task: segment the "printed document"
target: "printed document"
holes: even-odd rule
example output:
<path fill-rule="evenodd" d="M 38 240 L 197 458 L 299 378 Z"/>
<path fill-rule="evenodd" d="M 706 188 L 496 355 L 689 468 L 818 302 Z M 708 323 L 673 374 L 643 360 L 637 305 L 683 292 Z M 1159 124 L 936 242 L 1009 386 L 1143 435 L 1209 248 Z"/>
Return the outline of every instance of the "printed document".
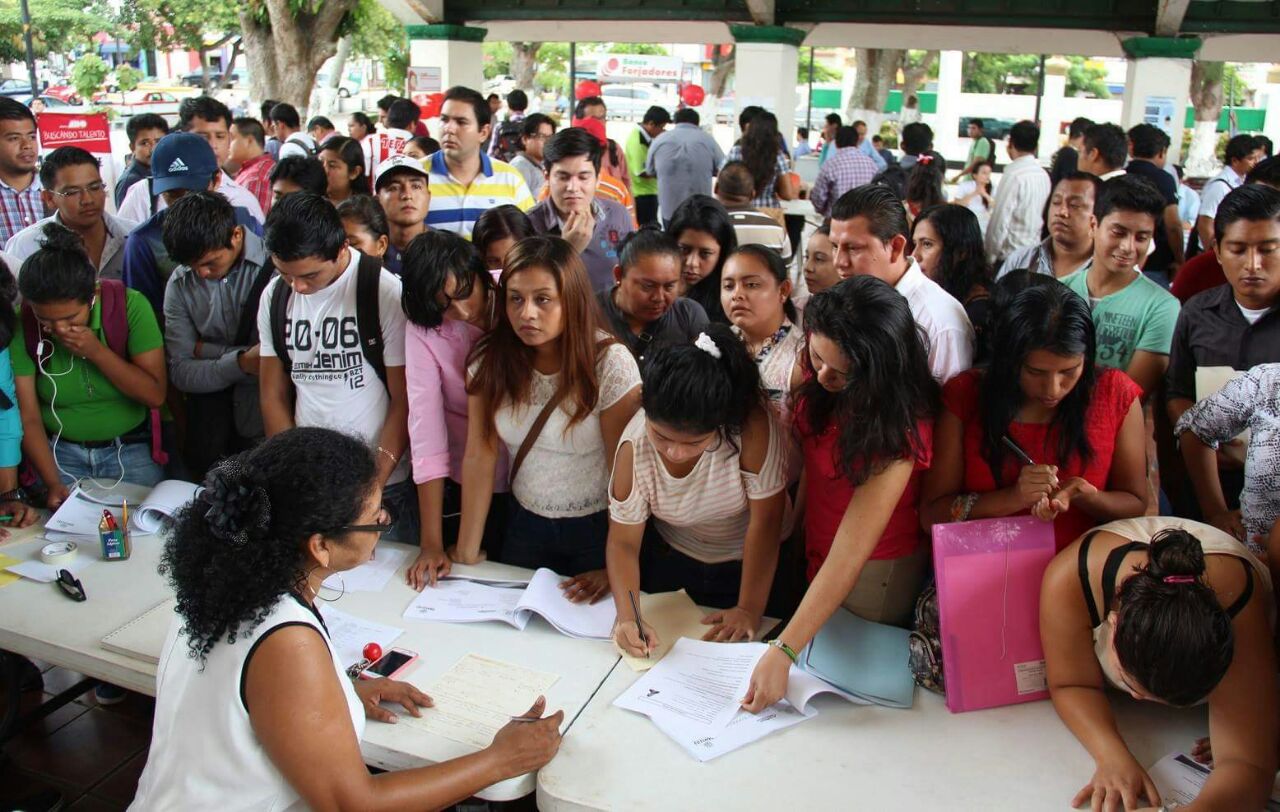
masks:
<path fill-rule="evenodd" d="M 372 559 L 348 571 L 333 574 L 326 578 L 323 584 L 325 588 L 348 592 L 381 592 L 390 581 L 392 577 L 408 558 L 410 551 L 387 545 L 379 545 L 375 550 Z"/>
<path fill-rule="evenodd" d="M 1178 751 L 1165 756 L 1149 769 L 1148 773 L 1161 797 L 1161 802 L 1169 807 L 1187 805 L 1194 801 L 1210 775 L 1211 768 L 1195 761 L 1190 755 Z M 1265 809 L 1269 812 L 1280 812 L 1280 786 L 1275 786 Z"/>
<path fill-rule="evenodd" d="M 317 601 L 319 612 L 324 622 L 339 658 L 345 669 L 364 659 L 363 650 L 368 643 L 373 642 L 379 644 L 385 653 L 389 651 L 393 643 L 404 633 L 403 629 L 372 622 L 335 608 L 330 604 Z"/>
<path fill-rule="evenodd" d="M 755 663 L 767 647 L 761 643 L 730 644 L 680 638 L 660 662 L 642 676 L 613 703 L 618 706 L 658 719 L 697 724 L 710 731 L 721 731 L 734 717 L 746 692 Z"/>

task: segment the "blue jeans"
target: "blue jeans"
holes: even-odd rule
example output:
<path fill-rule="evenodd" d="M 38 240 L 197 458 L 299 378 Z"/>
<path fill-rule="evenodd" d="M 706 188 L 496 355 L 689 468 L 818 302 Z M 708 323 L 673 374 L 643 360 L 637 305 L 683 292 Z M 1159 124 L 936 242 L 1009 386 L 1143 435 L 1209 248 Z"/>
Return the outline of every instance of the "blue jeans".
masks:
<path fill-rule="evenodd" d="M 591 571 L 605 568 L 605 551 L 608 529 L 608 510 L 603 510 L 583 517 L 547 518 L 524 509 L 513 497 L 503 552 L 502 563 L 533 569 L 544 567 L 550 568 L 560 575 L 570 577 Z"/>
<path fill-rule="evenodd" d="M 88 448 L 66 439 L 61 439 L 55 444 L 50 442 L 63 484 L 69 487 L 77 480 L 85 478 L 96 478 L 113 482 L 121 477 L 122 468 L 124 473 L 123 481 L 145 486 L 153 486 L 161 481 L 164 475 L 162 467 L 152 459 L 150 445 L 146 443 L 122 443 L 118 440 L 112 445 L 99 448 Z"/>
<path fill-rule="evenodd" d="M 382 534 L 382 539 L 415 545 L 420 544 L 420 512 L 417 491 L 413 478 L 408 476 L 405 480 L 385 487 L 382 494 L 382 504 L 391 516 L 393 523 L 389 529 Z"/>

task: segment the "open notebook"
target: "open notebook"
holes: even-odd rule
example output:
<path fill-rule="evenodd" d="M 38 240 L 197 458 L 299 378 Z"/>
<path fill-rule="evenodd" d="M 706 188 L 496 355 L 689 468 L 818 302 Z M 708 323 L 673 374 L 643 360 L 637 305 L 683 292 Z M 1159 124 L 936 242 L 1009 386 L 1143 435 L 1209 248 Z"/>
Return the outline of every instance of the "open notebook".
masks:
<path fill-rule="evenodd" d="M 153 607 L 146 612 L 105 636 L 100 642 L 102 647 L 110 651 L 154 664 L 158 664 L 160 655 L 171 622 L 175 614 L 175 599 L 169 598 Z"/>
<path fill-rule="evenodd" d="M 103 511 L 107 510 L 121 518 L 123 501 L 116 493 L 108 491 L 90 491 L 76 487 L 45 524 L 46 532 L 71 536 L 96 536 Z M 203 488 L 192 483 L 178 480 L 164 480 L 156 485 L 139 504 L 129 506 L 130 530 L 142 534 L 154 534 L 160 532 L 179 510 L 196 497 Z"/>
<path fill-rule="evenodd" d="M 543 567 L 536 571 L 524 589 L 460 580 L 444 580 L 418 594 L 402 614 L 406 619 L 454 622 L 503 621 L 523 631 L 533 613 L 541 616 L 563 634 L 569 637 L 606 640 L 610 638 L 616 614 L 613 602 L 608 596 L 594 604 L 575 604 L 568 600 L 559 586 L 565 578 Z"/>

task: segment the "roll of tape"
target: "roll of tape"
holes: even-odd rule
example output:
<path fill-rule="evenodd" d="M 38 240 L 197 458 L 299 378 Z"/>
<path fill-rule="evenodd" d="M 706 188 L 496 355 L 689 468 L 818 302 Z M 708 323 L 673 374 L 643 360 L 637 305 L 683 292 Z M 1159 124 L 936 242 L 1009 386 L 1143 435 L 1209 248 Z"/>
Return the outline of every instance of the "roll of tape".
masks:
<path fill-rule="evenodd" d="M 43 563 L 54 566 L 62 566 L 74 560 L 78 554 L 78 545 L 74 542 L 59 542 L 47 544 L 40 549 L 40 558 Z"/>

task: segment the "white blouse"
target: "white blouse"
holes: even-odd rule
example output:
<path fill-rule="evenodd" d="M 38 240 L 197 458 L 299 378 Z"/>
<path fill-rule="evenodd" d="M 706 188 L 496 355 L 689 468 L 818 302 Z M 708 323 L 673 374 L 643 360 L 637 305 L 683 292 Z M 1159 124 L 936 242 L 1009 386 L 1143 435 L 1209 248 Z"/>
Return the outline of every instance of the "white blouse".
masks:
<path fill-rule="evenodd" d="M 675 549 L 705 564 L 741 560 L 750 517 L 748 501 L 770 498 L 786 488 L 791 450 L 788 434 L 772 411 L 768 410 L 769 439 L 765 460 L 758 474 L 742 470 L 740 460 L 741 437 L 723 438 L 700 456 L 691 471 L 681 478 L 670 474 L 646 431 L 645 413 L 641 409 L 627 426 L 620 443 L 630 443 L 633 448 L 633 486 L 626 500 L 610 499 L 610 517 L 621 524 L 642 524 L 652 515 L 657 532 Z M 791 509 L 789 500 L 780 538 L 790 535 Z"/>
<path fill-rule="evenodd" d="M 357 740 L 363 736 L 366 720 L 363 706 L 342 666 L 332 642 L 317 614 L 292 595 L 283 595 L 253 632 L 241 628 L 232 644 L 220 639 L 210 651 L 203 666 L 189 655 L 188 637 L 181 632 L 182 617 L 174 615 L 157 667 L 157 695 L 150 752 L 130 811 L 135 812 L 182 809 L 194 812 L 234 810 L 270 810 L 274 812 L 300 812 L 308 807 L 268 756 L 253 730 L 243 695 L 243 671 L 250 654 L 268 633 L 283 626 L 304 625 L 317 629 L 330 649 L 335 679 L 340 683 Z M 308 735 L 303 728 L 296 735 Z"/>
<path fill-rule="evenodd" d="M 551 415 L 525 458 L 512 487 L 512 493 L 525 509 L 548 518 L 582 517 L 608 508 L 608 470 L 599 415 L 640 385 L 640 374 L 634 357 L 624 345 L 613 342 L 600 354 L 596 369 L 600 392 L 595 407 L 587 418 L 570 426 L 573 403 L 567 398 Z M 513 460 L 543 406 L 553 397 L 559 382 L 559 374 L 545 375 L 534 370 L 529 402 L 516 406 L 506 399 L 495 412 L 495 428 Z"/>

